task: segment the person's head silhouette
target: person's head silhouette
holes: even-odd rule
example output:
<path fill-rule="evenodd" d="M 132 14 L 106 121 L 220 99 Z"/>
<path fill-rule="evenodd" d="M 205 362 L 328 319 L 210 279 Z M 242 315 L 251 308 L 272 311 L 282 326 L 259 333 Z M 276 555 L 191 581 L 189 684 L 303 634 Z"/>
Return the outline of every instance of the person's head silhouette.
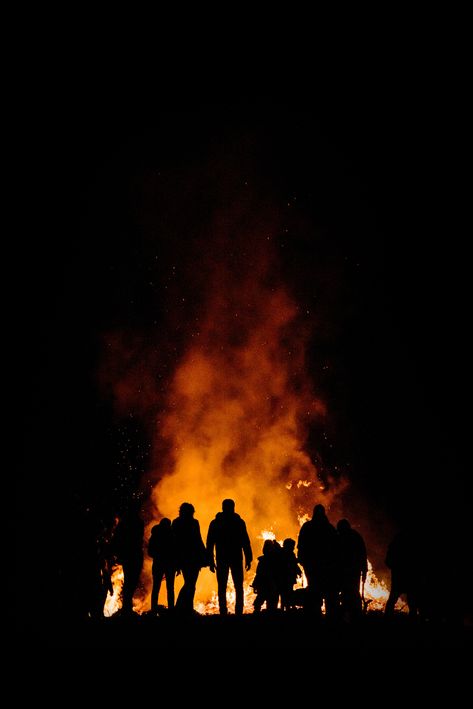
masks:
<path fill-rule="evenodd" d="M 194 506 L 191 503 L 185 502 L 180 505 L 179 512 L 179 516 L 183 518 L 192 518 L 194 514 L 195 510 Z"/>
<path fill-rule="evenodd" d="M 290 538 L 286 538 L 283 542 L 283 549 L 287 550 L 288 551 L 294 551 L 296 543 L 294 539 Z"/>
<path fill-rule="evenodd" d="M 222 510 L 224 514 L 231 514 L 234 512 L 235 508 L 235 504 L 234 500 L 230 499 L 224 499 L 222 503 Z"/>
<path fill-rule="evenodd" d="M 351 527 L 350 522 L 346 519 L 341 519 L 337 524 L 337 531 L 342 534 L 345 533 L 351 529 Z"/>

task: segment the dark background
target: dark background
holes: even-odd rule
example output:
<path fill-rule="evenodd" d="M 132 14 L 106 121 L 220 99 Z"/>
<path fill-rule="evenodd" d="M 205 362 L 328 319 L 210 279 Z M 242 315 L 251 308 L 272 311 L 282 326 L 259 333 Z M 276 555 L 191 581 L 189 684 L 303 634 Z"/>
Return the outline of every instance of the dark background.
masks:
<path fill-rule="evenodd" d="M 471 158 L 467 121 L 459 87 L 450 80 L 426 80 L 362 86 L 355 80 L 322 95 L 315 89 L 300 95 L 219 100 L 159 98 L 159 91 L 131 94 L 81 86 L 42 88 L 20 126 L 19 162 L 26 186 L 20 216 L 22 232 L 13 252 L 14 283 L 11 296 L 15 421 L 19 439 L 15 455 L 18 502 L 13 527 L 22 569 L 26 558 L 38 581 L 37 597 L 47 608 L 57 594 L 67 603 L 71 549 L 80 544 L 84 519 L 92 508 L 109 515 L 146 469 L 146 437 L 138 421 L 119 421 L 98 392 L 96 380 L 103 331 L 165 322 L 160 294 L 171 259 L 180 253 L 171 239 L 160 243 L 152 293 L 146 290 L 150 235 L 142 221 L 141 177 L 158 171 L 176 180 L 171 209 L 199 218 L 203 188 L 186 193 L 186 175 L 209 174 L 209 156 L 235 172 L 251 162 L 258 189 L 280 206 L 293 236 L 278 243 L 285 276 L 301 302 L 314 306 L 321 323 L 310 347 L 310 366 L 333 418 L 333 464 L 349 462 L 353 481 L 377 514 L 396 526 L 415 516 L 424 526 L 447 532 L 448 554 L 438 561 L 443 573 L 454 573 L 459 583 L 472 583 L 467 552 L 471 538 L 471 478 L 469 462 L 469 297 L 467 167 Z M 13 584 L 24 606 L 32 599 L 16 575 Z M 290 216 L 282 206 L 295 195 Z M 320 377 L 321 365 L 329 363 L 328 373 Z"/>

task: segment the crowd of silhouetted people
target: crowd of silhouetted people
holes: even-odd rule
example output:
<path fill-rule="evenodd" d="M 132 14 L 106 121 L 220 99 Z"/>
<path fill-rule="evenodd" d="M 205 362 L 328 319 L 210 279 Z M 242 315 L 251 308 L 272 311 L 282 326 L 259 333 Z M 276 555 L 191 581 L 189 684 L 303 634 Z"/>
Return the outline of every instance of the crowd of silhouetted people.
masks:
<path fill-rule="evenodd" d="M 281 543 L 267 538 L 263 543 L 252 584 L 254 594 L 253 613 L 260 613 L 263 608 L 270 614 L 278 610 L 286 613 L 300 607 L 313 616 L 320 616 L 324 610 L 327 619 L 354 622 L 361 619 L 369 604 L 364 597 L 364 586 L 368 570 L 366 545 L 360 533 L 353 528 L 347 519 L 341 519 L 335 527 L 329 520 L 322 504 L 316 504 L 312 517 L 301 526 L 297 541 L 288 537 Z M 220 615 L 227 615 L 227 588 L 231 574 L 235 593 L 235 615 L 242 615 L 244 608 L 244 573 L 250 570 L 253 560 L 253 553 L 245 521 L 235 510 L 235 501 L 225 498 L 221 509 L 210 523 L 205 544 L 192 503 L 182 502 L 176 519 L 163 518 L 152 527 L 147 549 L 152 561 L 151 613 L 158 615 L 163 611 L 181 616 L 193 615 L 196 587 L 201 569 L 207 567 L 215 574 Z M 133 613 L 133 598 L 139 583 L 144 557 L 143 551 L 144 525 L 135 502 L 117 521 L 109 538 L 103 539 L 93 550 L 93 583 L 88 586 L 95 589 L 90 595 L 89 614 L 93 617 L 102 617 L 107 593 L 112 593 L 111 572 L 114 564 L 121 564 L 123 569 L 122 607 L 120 613 L 125 616 Z M 391 590 L 385 609 L 386 618 L 393 617 L 396 601 L 405 594 L 410 616 L 430 617 L 435 607 L 435 595 L 431 592 L 429 575 L 425 572 L 428 564 L 422 554 L 418 537 L 406 528 L 394 538 L 387 548 L 386 563 L 391 572 Z M 158 604 L 163 581 L 166 587 L 167 608 Z M 174 589 L 176 576 L 182 575 L 183 583 L 176 599 Z M 305 587 L 300 583 L 305 575 Z"/>

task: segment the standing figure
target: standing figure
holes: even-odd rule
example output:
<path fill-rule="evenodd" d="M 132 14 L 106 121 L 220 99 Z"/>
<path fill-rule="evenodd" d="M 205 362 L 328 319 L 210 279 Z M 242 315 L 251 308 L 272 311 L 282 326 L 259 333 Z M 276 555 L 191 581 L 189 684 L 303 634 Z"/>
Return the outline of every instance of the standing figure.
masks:
<path fill-rule="evenodd" d="M 339 585 L 342 616 L 347 620 L 353 620 L 362 615 L 362 599 L 360 593 L 360 580 L 364 584 L 367 573 L 367 556 L 365 543 L 361 535 L 352 528 L 348 520 L 343 519 L 338 522 L 337 527 L 339 538 Z"/>
<path fill-rule="evenodd" d="M 286 611 L 290 609 L 294 606 L 293 589 L 298 577 L 302 576 L 302 572 L 294 552 L 296 541 L 290 538 L 286 538 L 283 542 L 281 553 L 279 555 L 280 581 L 281 609 Z"/>
<path fill-rule="evenodd" d="M 391 571 L 391 585 L 390 594 L 385 609 L 385 614 L 388 618 L 393 615 L 396 602 L 401 594 L 406 594 L 407 602 L 409 609 L 409 615 L 412 617 L 416 616 L 419 608 L 419 602 L 420 580 L 421 576 L 420 572 L 421 566 L 417 539 L 411 527 L 400 531 L 389 544 L 385 562 Z"/>
<path fill-rule="evenodd" d="M 153 559 L 152 572 L 153 580 L 153 584 L 151 596 L 151 611 L 155 613 L 158 611 L 158 604 L 159 594 L 163 577 L 165 578 L 167 595 L 168 609 L 171 610 L 174 608 L 174 585 L 176 569 L 176 564 L 174 538 L 170 519 L 164 517 L 159 523 L 153 526 L 148 546 L 148 553 Z"/>
<path fill-rule="evenodd" d="M 298 558 L 304 569 L 308 583 L 308 606 L 317 614 L 321 613 L 322 604 L 325 600 L 327 618 L 335 618 L 337 614 L 337 595 L 338 538 L 337 532 L 326 516 L 324 505 L 318 504 L 314 507 L 312 519 L 304 523 L 300 530 L 298 540 Z"/>
<path fill-rule="evenodd" d="M 245 568 L 247 572 L 250 568 L 252 561 L 252 550 L 245 522 L 235 511 L 235 502 L 231 499 L 225 499 L 222 503 L 222 511 L 217 514 L 214 520 L 210 523 L 207 538 L 207 552 L 210 563 L 210 570 L 217 573 L 218 595 L 220 614 L 227 615 L 227 607 L 226 592 L 230 571 L 235 589 L 235 614 L 240 616 L 243 612 L 244 597 L 243 588 L 243 553 L 245 558 Z M 216 559 L 214 561 L 214 547 Z"/>
<path fill-rule="evenodd" d="M 254 613 L 260 612 L 263 605 L 265 602 L 267 611 L 274 612 L 277 608 L 279 593 L 280 569 L 280 555 L 282 551 L 278 543 L 274 540 L 264 540 L 262 554 L 258 558 L 258 562 L 255 577 L 252 584 L 256 597 L 254 601 Z"/>
<path fill-rule="evenodd" d="M 123 600 L 122 611 L 127 614 L 132 613 L 133 609 L 133 596 L 140 578 L 143 562 L 143 546 L 144 524 L 139 514 L 139 509 L 132 505 L 122 514 L 111 541 L 111 550 L 117 561 L 123 568 L 124 579 L 122 593 Z"/>
<path fill-rule="evenodd" d="M 92 619 L 102 619 L 104 615 L 104 607 L 108 591 L 113 595 L 107 545 L 105 526 L 101 520 L 92 514 L 87 514 L 83 522 L 83 531 L 78 538 L 80 542 L 77 546 L 74 554 L 76 567 L 78 575 L 78 579 L 75 589 L 78 593 L 78 598 L 74 600 L 76 609 Z"/>
<path fill-rule="evenodd" d="M 201 568 L 208 565 L 206 550 L 201 535 L 199 522 L 194 517 L 195 508 L 192 504 L 185 502 L 179 507 L 179 516 L 173 520 L 171 529 L 174 537 L 177 570 L 182 572 L 184 584 L 179 593 L 176 603 L 176 611 L 183 614 L 192 614 L 197 579 Z"/>

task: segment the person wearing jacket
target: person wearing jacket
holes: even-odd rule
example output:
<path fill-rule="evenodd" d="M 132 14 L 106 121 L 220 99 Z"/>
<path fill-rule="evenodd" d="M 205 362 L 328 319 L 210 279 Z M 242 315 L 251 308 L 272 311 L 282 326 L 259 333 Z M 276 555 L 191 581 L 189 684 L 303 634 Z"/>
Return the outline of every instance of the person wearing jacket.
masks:
<path fill-rule="evenodd" d="M 222 511 L 217 514 L 214 520 L 210 523 L 207 538 L 207 551 L 210 562 L 210 570 L 217 573 L 219 609 L 221 615 L 227 615 L 227 606 L 226 593 L 229 575 L 231 571 L 235 592 L 235 614 L 240 616 L 243 612 L 243 580 L 244 576 L 243 563 L 244 554 L 246 572 L 250 569 L 252 561 L 252 549 L 245 522 L 235 511 L 235 502 L 231 499 L 225 499 L 222 503 Z"/>

